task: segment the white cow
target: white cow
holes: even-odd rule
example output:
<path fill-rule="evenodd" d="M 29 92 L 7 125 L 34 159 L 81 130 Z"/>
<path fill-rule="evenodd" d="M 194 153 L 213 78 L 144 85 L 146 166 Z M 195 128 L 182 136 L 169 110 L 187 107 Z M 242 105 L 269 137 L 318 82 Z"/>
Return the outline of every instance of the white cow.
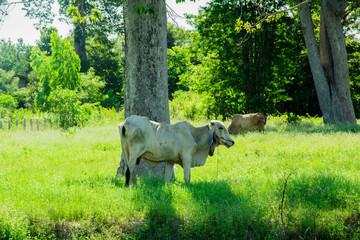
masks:
<path fill-rule="evenodd" d="M 150 120 L 146 117 L 132 115 L 123 122 L 119 127 L 123 156 L 127 165 L 126 176 L 126 186 L 137 185 L 136 166 L 142 158 L 152 166 L 162 162 L 166 162 L 165 173 L 165 181 L 170 179 L 174 164 L 178 164 L 184 168 L 184 179 L 188 184 L 190 181 L 190 168 L 204 165 L 208 155 L 213 156 L 216 146 L 223 145 L 230 147 L 234 145 L 234 141 L 230 136 L 224 124 L 219 121 L 213 120 L 208 124 L 202 127 L 195 127 L 185 121 L 174 124 L 173 125 L 160 123 Z"/>

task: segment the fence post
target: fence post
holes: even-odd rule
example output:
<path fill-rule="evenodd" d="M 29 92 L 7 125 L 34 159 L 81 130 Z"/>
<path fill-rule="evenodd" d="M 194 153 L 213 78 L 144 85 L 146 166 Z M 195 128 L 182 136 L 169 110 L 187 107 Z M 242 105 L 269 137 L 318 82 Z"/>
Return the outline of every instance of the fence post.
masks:
<path fill-rule="evenodd" d="M 30 118 L 30 123 L 31 131 L 33 131 L 33 120 L 34 119 Z"/>
<path fill-rule="evenodd" d="M 10 131 L 11 127 L 11 119 L 9 119 L 8 122 L 8 128 Z"/>
<path fill-rule="evenodd" d="M 18 127 L 18 119 L 16 119 L 16 127 Z"/>
<path fill-rule="evenodd" d="M 24 116 L 24 123 L 23 121 L 24 129 L 25 131 L 26 129 L 26 118 Z"/>
<path fill-rule="evenodd" d="M 46 117 L 44 117 L 44 131 L 46 128 Z"/>
<path fill-rule="evenodd" d="M 37 130 L 38 132 L 39 130 L 39 118 L 36 118 Z"/>
<path fill-rule="evenodd" d="M 0 120 L 0 129 L 2 129 L 2 120 Z"/>

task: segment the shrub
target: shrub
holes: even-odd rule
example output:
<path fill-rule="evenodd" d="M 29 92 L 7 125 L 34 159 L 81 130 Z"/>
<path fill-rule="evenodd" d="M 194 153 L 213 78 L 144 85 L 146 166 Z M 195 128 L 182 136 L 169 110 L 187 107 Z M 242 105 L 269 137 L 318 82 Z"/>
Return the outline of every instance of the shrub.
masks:
<path fill-rule="evenodd" d="M 1 118 L 7 116 L 11 117 L 13 113 L 17 106 L 17 102 L 15 98 L 9 95 L 3 94 L 1 94 L 0 97 L 0 116 Z"/>
<path fill-rule="evenodd" d="M 209 112 L 208 103 L 207 105 L 208 100 L 206 95 L 193 92 L 191 93 L 180 90 L 173 94 L 173 100 L 169 102 L 169 106 L 170 116 L 173 119 L 183 119 L 198 120 L 206 118 L 209 119 L 213 117 Z"/>
<path fill-rule="evenodd" d="M 59 120 L 59 126 L 64 129 L 67 129 L 71 127 L 83 126 L 88 120 L 91 114 L 87 106 L 82 107 L 79 97 L 76 91 L 72 90 L 65 89 L 59 89 L 52 92 L 48 98 L 50 106 L 50 110 Z"/>

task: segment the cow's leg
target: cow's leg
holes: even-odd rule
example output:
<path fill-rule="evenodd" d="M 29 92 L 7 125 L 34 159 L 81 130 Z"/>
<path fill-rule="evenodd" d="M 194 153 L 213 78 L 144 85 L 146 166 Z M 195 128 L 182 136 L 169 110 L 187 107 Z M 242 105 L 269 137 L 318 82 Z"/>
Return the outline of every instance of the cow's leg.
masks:
<path fill-rule="evenodd" d="M 136 171 L 136 158 L 133 158 L 131 155 L 129 158 L 126 174 L 125 173 L 126 181 L 126 186 L 130 186 L 129 187 L 132 185 L 136 186 L 137 182 Z"/>
<path fill-rule="evenodd" d="M 173 176 L 173 172 L 174 164 L 166 162 L 165 168 L 165 172 L 164 177 L 165 181 L 169 181 L 171 180 Z"/>
<path fill-rule="evenodd" d="M 126 160 L 127 162 L 125 155 L 124 150 L 122 150 L 121 159 L 117 169 L 116 176 L 114 177 L 119 177 L 125 173 L 126 173 L 126 168 L 127 170 L 126 164 Z"/>
<path fill-rule="evenodd" d="M 186 157 L 183 157 L 182 164 L 183 162 L 184 179 L 186 183 L 190 183 L 190 175 L 191 163 L 191 159 L 192 158 L 184 156 Z"/>
<path fill-rule="evenodd" d="M 134 152 L 130 152 L 129 155 L 127 165 L 127 170 L 125 175 L 126 179 L 126 186 L 136 185 L 134 186 L 136 186 L 137 182 L 136 171 L 136 165 L 137 157 L 135 156 L 138 156 L 138 151 L 132 151 Z"/>

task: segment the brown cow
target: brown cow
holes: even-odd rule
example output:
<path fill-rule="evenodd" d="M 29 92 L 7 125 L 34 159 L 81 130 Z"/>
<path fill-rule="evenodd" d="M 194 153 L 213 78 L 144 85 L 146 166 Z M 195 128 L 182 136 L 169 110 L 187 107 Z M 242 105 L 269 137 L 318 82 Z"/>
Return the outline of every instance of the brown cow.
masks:
<path fill-rule="evenodd" d="M 245 131 L 256 131 L 256 130 L 264 132 L 264 128 L 266 123 L 266 117 L 264 114 L 260 113 L 251 113 L 249 114 L 242 115 L 238 114 L 235 114 L 232 119 L 232 121 L 228 128 L 228 133 L 236 135 L 240 133 L 241 132 L 242 133 Z"/>

